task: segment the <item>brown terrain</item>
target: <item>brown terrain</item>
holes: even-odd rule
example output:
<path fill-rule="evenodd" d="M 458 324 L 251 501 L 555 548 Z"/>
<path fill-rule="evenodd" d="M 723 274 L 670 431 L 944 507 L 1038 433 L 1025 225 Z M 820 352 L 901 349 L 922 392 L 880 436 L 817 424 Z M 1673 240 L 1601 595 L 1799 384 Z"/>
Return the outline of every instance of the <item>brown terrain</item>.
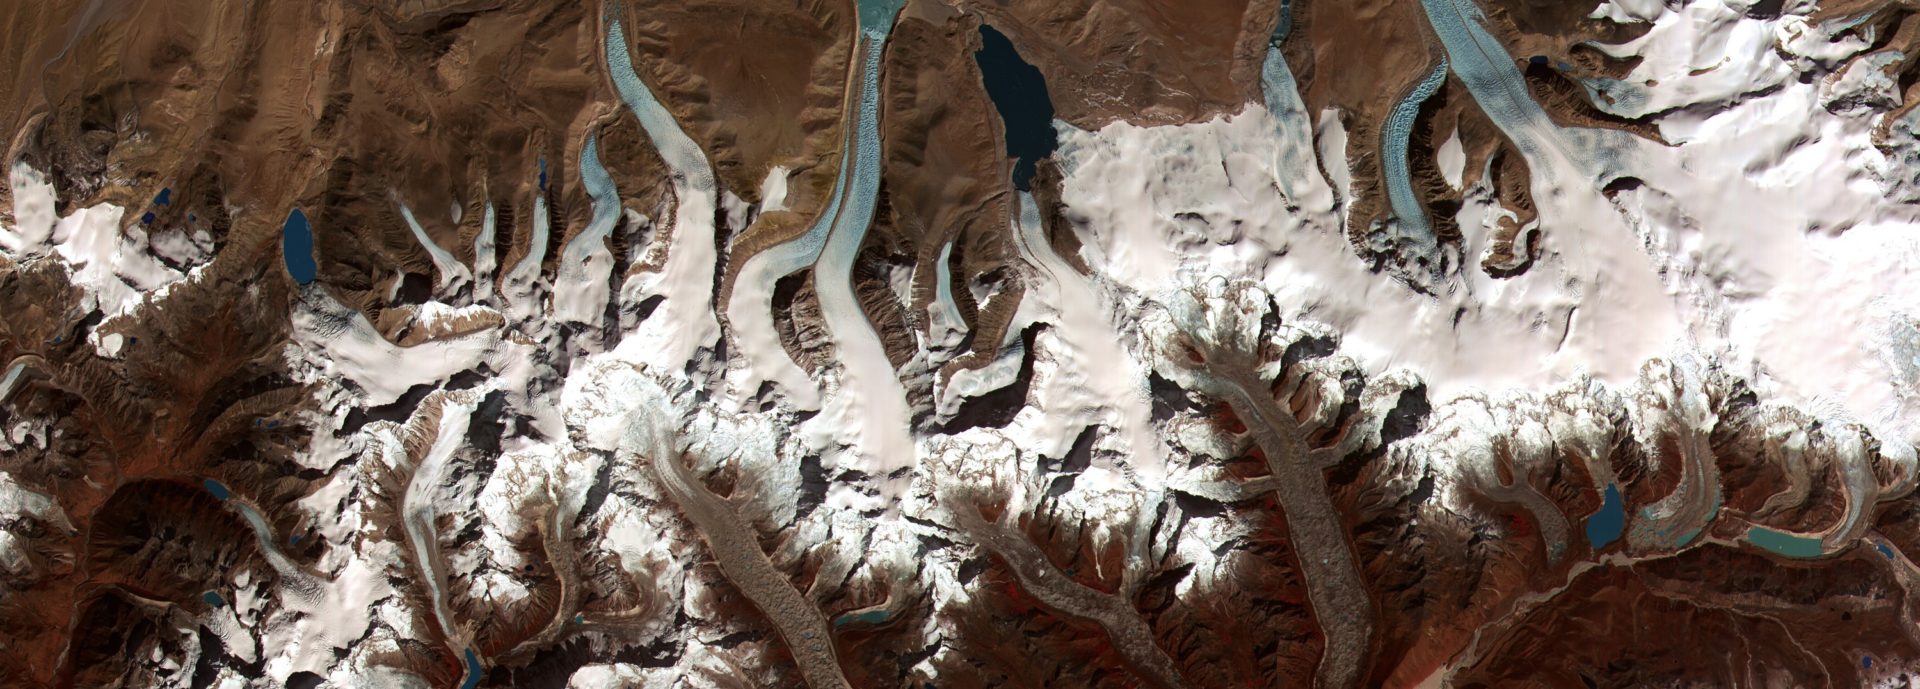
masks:
<path fill-rule="evenodd" d="M 214 588 L 221 573 L 251 557 L 246 531 L 199 486 L 214 478 L 258 503 L 283 532 L 294 527 L 286 504 L 307 494 L 312 476 L 294 460 L 307 435 L 292 416 L 309 402 L 280 359 L 293 285 L 279 269 L 279 222 L 294 205 L 305 206 L 319 231 L 320 274 L 331 294 L 372 314 L 419 295 L 387 296 L 397 274 L 432 275 L 428 257 L 399 219 L 398 202 L 410 205 L 433 240 L 468 262 L 483 203 L 492 199 L 506 219 L 530 204 L 537 159 L 550 158 L 560 206 L 586 204 L 569 171 L 586 125 L 609 106 L 603 78 L 593 72 L 598 45 L 592 13 L 545 3 L 467 3 L 463 6 L 374 10 L 360 3 L 95 3 L 26 3 L 9 9 L 8 73 L 42 75 L 7 85 L 13 156 L 50 173 L 64 212 L 101 202 L 142 210 L 163 186 L 173 197 L 156 220 L 201 228 L 213 235 L 219 257 L 197 282 L 180 285 L 133 322 L 104 325 L 129 339 L 119 361 L 98 359 L 82 339 L 91 322 L 53 262 L 4 267 L 0 284 L 8 317 L 0 334 L 0 357 L 30 356 L 41 376 L 8 400 L 15 411 L 60 417 L 64 440 L 39 454 L 6 457 L 6 471 L 58 500 L 74 531 L 40 542 L 48 558 L 26 578 L 9 580 L 0 675 L 9 686 L 96 686 L 125 667 L 102 661 L 138 638 L 126 616 L 205 607 L 197 592 Z M 240 544 L 232 550 L 169 552 L 194 542 Z M 184 555 L 220 566 L 170 564 Z"/>
<path fill-rule="evenodd" d="M 287 378 L 275 352 L 285 333 L 284 306 L 269 306 L 287 298 L 283 281 L 263 275 L 262 267 L 275 266 L 276 233 L 243 230 L 230 237 L 224 252 L 261 257 L 251 261 L 222 261 L 198 283 L 180 288 L 142 326 L 125 331 L 136 337 L 118 361 L 101 360 L 76 335 L 77 307 L 47 301 L 63 294 L 63 274 L 47 261 L 0 276 L 0 301 L 9 313 L 42 313 L 42 318 L 5 321 L 0 355 L 12 362 L 22 356 L 45 376 L 13 394 L 8 405 L 21 412 L 59 417 L 62 438 L 37 453 L 10 453 L 4 468 L 18 480 L 56 499 L 73 531 L 52 531 L 36 545 L 44 560 L 6 583 L 9 602 L 0 612 L 7 652 L 0 659 L 0 678 L 19 686 L 95 684 L 77 679 L 77 673 L 109 671 L 84 660 L 89 653 L 108 654 L 123 645 L 124 624 L 89 622 L 89 615 L 124 609 L 150 609 L 150 604 L 202 606 L 197 591 L 212 589 L 226 570 L 252 555 L 245 528 L 199 488 L 207 477 L 248 487 L 261 502 L 278 505 L 305 494 L 294 456 L 306 433 L 279 420 L 305 403 L 299 387 Z M 248 284 L 260 285 L 260 299 L 246 299 Z M 222 545 L 212 550 L 187 546 L 195 541 Z"/>
<path fill-rule="evenodd" d="M 1393 108 L 1438 64 L 1442 53 L 1426 22 L 1419 0 L 1370 0 L 1352 3 L 1305 0 L 1294 4 L 1292 34 L 1281 48 L 1300 86 L 1300 95 L 1308 113 L 1318 119 L 1325 108 L 1338 108 L 1348 132 L 1347 161 L 1352 168 L 1354 197 L 1349 208 L 1348 238 L 1357 246 L 1365 246 L 1368 232 L 1389 215 L 1380 153 L 1384 124 Z M 1446 238 L 1448 225 L 1430 208 L 1437 234 Z M 1454 86 L 1451 82 L 1426 103 L 1432 108 Z M 1430 187 L 1440 179 L 1436 176 L 1418 179 Z M 1413 140 L 1422 139 L 1417 126 Z M 1445 140 L 1445 131 L 1435 134 Z"/>
<path fill-rule="evenodd" d="M 1355 3 L 1302 0 L 1294 5 L 1293 37 L 1282 48 L 1299 82 L 1307 111 L 1317 117 L 1324 107 L 1338 108 L 1348 131 L 1348 161 L 1352 165 L 1355 197 L 1350 207 L 1349 236 L 1364 253 L 1369 233 L 1390 215 L 1378 151 L 1385 117 L 1443 57 L 1418 0 L 1371 0 Z M 1480 180 L 1492 160 L 1490 185 L 1503 207 L 1515 212 L 1519 220 L 1503 220 L 1480 269 L 1500 278 L 1524 272 L 1540 248 L 1541 237 L 1521 237 L 1522 227 L 1535 219 L 1526 162 L 1484 115 L 1457 77 L 1449 77 L 1437 93 L 1422 104 L 1409 146 L 1414 187 L 1426 209 L 1437 239 L 1444 245 L 1459 246 L 1462 236 L 1453 216 L 1461 207 L 1464 191 Z M 1508 48 L 1522 63 L 1534 96 L 1562 126 L 1616 128 L 1658 141 L 1659 135 L 1649 123 L 1622 120 L 1592 107 L 1577 77 L 1625 75 L 1632 63 L 1610 59 L 1581 43 L 1628 41 L 1646 26 L 1623 26 L 1584 17 L 1592 9 L 1574 4 L 1528 0 L 1497 0 L 1481 4 L 1490 28 L 1509 41 Z M 1460 191 L 1449 187 L 1435 165 L 1435 152 L 1457 130 L 1466 159 Z M 1375 262 L 1395 263 L 1395 256 L 1379 255 Z"/>
<path fill-rule="evenodd" d="M 1093 461 L 1103 428 L 1090 427 L 1067 457 L 1031 457 L 1044 497 L 1023 506 L 989 490 L 935 495 L 954 523 L 922 525 L 922 558 L 953 557 L 971 598 L 937 620 L 912 584 L 856 579 L 755 505 L 760 481 L 729 467 L 701 476 L 672 438 L 613 458 L 587 513 L 568 523 L 550 503 L 525 508 L 525 601 L 496 607 L 452 561 L 478 530 L 473 515 L 425 512 L 430 540 L 412 544 L 406 498 L 450 399 L 483 396 L 451 385 L 376 408 L 352 407 L 350 436 L 377 420 L 405 438 L 405 467 L 305 464 L 322 402 L 288 362 L 292 311 L 315 294 L 340 300 L 400 346 L 521 325 L 492 310 L 447 323 L 416 324 L 412 308 L 479 288 L 437 284 L 435 262 L 401 217 L 408 207 L 431 242 L 471 266 L 490 205 L 500 273 L 530 253 L 535 198 L 551 208 L 548 269 L 592 213 L 579 170 L 591 135 L 627 209 L 652 220 L 611 235 L 616 282 L 631 273 L 645 232 L 672 231 L 670 171 L 610 84 L 601 46 L 608 12 L 620 12 L 636 70 L 707 156 L 723 190 L 754 204 L 770 169 L 788 169 L 787 209 L 760 213 L 739 233 L 719 222 L 718 296 L 752 254 L 799 235 L 822 215 L 839 173 L 857 46 L 853 3 L 632 0 L 618 4 L 501 0 L 445 2 L 47 0 L 0 7 L 0 118 L 14 159 L 50 176 L 62 214 L 105 203 L 209 234 L 217 259 L 132 315 L 106 320 L 54 260 L 0 261 L 0 359 L 22 382 L 0 393 L 0 420 L 52 418 L 51 431 L 0 455 L 7 480 L 59 507 L 0 524 L 24 556 L 0 569 L 0 686 L 61 688 L 159 685 L 148 657 L 179 651 L 178 629 L 205 640 L 208 593 L 243 569 L 303 595 L 325 583 L 311 572 L 333 547 L 295 505 L 332 476 L 374 475 L 369 540 L 399 544 L 402 561 L 388 571 L 419 638 L 375 658 L 441 686 L 460 686 L 467 647 L 483 660 L 482 686 L 555 686 L 589 663 L 674 664 L 688 640 L 627 645 L 639 627 L 685 622 L 680 603 L 596 546 L 608 492 L 679 516 L 667 533 L 704 553 L 690 571 L 733 632 L 719 642 L 762 661 L 714 684 L 832 687 L 1320 687 L 1564 687 L 1858 685 L 1920 650 L 1920 504 L 1911 470 L 1861 428 L 1764 406 L 1742 381 L 1715 371 L 1687 381 L 1650 363 L 1635 396 L 1577 386 L 1510 404 L 1481 464 L 1459 450 L 1421 387 L 1368 378 L 1335 355 L 1337 338 L 1287 337 L 1270 302 L 1257 315 L 1257 343 L 1220 342 L 1184 323 L 1148 381 L 1157 423 L 1189 423 L 1226 452 L 1183 450 L 1228 478 L 1209 490 L 1172 490 L 1104 546 L 1051 500 Z M 1015 204 L 1004 130 L 973 57 L 991 24 L 1045 75 L 1056 117 L 1075 126 L 1187 123 L 1235 113 L 1259 98 L 1259 71 L 1281 3 L 1227 0 L 908 1 L 894 25 L 883 60 L 880 199 L 852 279 L 896 369 L 920 357 L 942 249 L 968 340 L 927 359 L 944 374 L 994 360 L 1025 289 L 1009 231 Z M 1310 114 L 1334 107 L 1347 124 L 1356 192 L 1348 234 L 1357 241 L 1388 212 L 1380 170 L 1381 122 L 1441 56 L 1416 0 L 1295 0 L 1284 52 Z M 1444 244 L 1462 240 L 1451 219 L 1466 194 L 1444 182 L 1435 153 L 1457 131 L 1466 156 L 1464 188 L 1483 180 L 1516 213 L 1477 268 L 1498 276 L 1524 272 L 1553 228 L 1522 236 L 1533 215 L 1526 163 L 1454 78 L 1422 105 L 1410 145 L 1413 181 Z M 1616 128 L 1656 139 L 1649 123 L 1611 119 L 1587 103 L 1574 78 L 1627 71 L 1579 43 L 1628 39 L 1632 30 L 1585 19 L 1586 9 L 1550 0 L 1483 2 L 1491 27 L 1523 61 L 1534 95 L 1562 125 Z M 811 270 L 783 280 L 773 307 L 790 354 L 809 371 L 831 366 Z M 484 476 L 528 419 L 485 397 L 450 471 Z M 297 286 L 282 269 L 280 222 L 295 207 L 313 219 L 320 278 Z M 1171 563 L 1171 542 L 1203 522 L 1237 529 L 1210 573 Z M 1058 253 L 1079 261 L 1054 162 L 1041 160 L 1033 188 Z M 1038 329 L 1028 329 L 1023 379 L 959 426 L 994 426 L 1024 403 Z M 1822 534 L 1817 554 L 1788 558 L 1754 545 L 1754 529 Z M 1910 50 L 1920 27 L 1904 7 L 1873 14 L 1889 49 Z M 274 567 L 239 510 L 258 508 L 296 567 Z M 1594 541 L 1610 487 L 1626 505 L 1621 535 Z M 259 678 L 265 669 L 219 655 L 217 640 L 189 681 L 224 668 Z M 88 337 L 111 333 L 127 338 L 118 359 L 98 356 Z M 1704 426 L 1681 418 L 1681 391 L 1705 400 Z M 804 490 L 826 492 L 817 457 L 805 457 Z M 1554 429 L 1544 446 L 1520 443 L 1525 421 Z M 910 396 L 924 404 L 933 383 L 907 372 Z M 6 193 L 0 223 L 15 224 L 16 200 Z M 1822 13 L 1865 13 L 1865 3 L 1840 3 Z"/>
<path fill-rule="evenodd" d="M 932 2 L 909 2 L 890 39 L 885 100 L 885 205 L 890 212 L 877 218 L 866 249 L 912 262 L 914 279 L 913 296 L 905 322 L 926 329 L 927 309 L 936 292 L 937 262 L 945 245 L 952 244 L 948 263 L 951 293 L 973 336 L 971 360 L 983 364 L 995 354 L 1019 298 L 1005 299 L 992 311 L 982 311 L 966 280 L 1000 271 L 1012 257 L 1008 236 L 1014 205 L 1008 180 L 1010 165 L 1002 151 L 1001 122 L 984 90 L 951 88 L 954 83 L 979 83 L 981 76 L 972 54 L 979 50 L 979 16 L 956 13 Z M 864 300 L 872 317 L 879 303 L 892 303 L 891 298 Z M 892 328 L 893 333 L 908 334 L 908 328 Z"/>
<path fill-rule="evenodd" d="M 1048 76 L 1050 95 L 1059 118 L 1081 128 L 1096 128 L 1116 119 L 1145 125 L 1200 121 L 1235 112 L 1258 94 L 1258 76 L 1278 6 L 1277 0 L 1198 0 L 1190 3 L 1161 0 L 1032 0 L 1026 1 L 964 4 L 1007 34 L 1022 50 L 1022 56 Z"/>

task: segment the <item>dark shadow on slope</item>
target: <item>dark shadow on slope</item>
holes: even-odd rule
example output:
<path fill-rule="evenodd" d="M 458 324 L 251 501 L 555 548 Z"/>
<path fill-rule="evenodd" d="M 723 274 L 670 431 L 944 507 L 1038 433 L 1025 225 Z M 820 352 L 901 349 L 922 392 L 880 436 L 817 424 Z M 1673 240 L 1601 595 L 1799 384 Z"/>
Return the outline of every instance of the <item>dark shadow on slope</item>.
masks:
<path fill-rule="evenodd" d="M 947 434 L 955 434 L 970 428 L 1002 428 L 1009 424 L 1020 409 L 1024 407 L 1032 380 L 1034 365 L 1034 349 L 1039 332 L 1047 326 L 1036 322 L 1022 331 L 1022 363 L 1015 381 L 1003 387 L 977 396 L 964 401 L 953 419 L 945 424 L 941 432 Z"/>

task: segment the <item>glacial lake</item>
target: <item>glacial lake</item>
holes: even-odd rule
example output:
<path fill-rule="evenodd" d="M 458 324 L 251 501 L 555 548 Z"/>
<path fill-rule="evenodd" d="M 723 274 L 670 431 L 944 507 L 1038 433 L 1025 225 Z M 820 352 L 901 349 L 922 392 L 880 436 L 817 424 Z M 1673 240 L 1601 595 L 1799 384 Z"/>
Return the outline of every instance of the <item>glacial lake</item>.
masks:
<path fill-rule="evenodd" d="M 1043 74 L 1019 55 L 1010 39 L 989 25 L 981 24 L 982 49 L 974 54 L 982 74 L 985 87 L 1004 123 L 1007 154 L 1016 159 L 1012 180 L 1016 189 L 1027 192 L 1038 161 L 1052 154 L 1057 147 L 1057 138 L 1053 125 L 1054 111 Z"/>
<path fill-rule="evenodd" d="M 317 264 L 314 254 L 314 239 L 308 219 L 301 210 L 296 208 L 290 213 L 283 226 L 283 255 L 287 270 L 297 283 L 304 285 L 310 284 L 317 278 Z"/>

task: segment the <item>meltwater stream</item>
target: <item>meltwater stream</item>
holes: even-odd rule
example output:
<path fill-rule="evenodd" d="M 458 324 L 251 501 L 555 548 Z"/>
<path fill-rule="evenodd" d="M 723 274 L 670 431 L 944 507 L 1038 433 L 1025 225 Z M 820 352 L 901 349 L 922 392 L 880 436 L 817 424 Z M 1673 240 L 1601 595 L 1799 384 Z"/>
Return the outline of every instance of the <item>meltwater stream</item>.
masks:
<path fill-rule="evenodd" d="M 837 441 L 855 449 L 862 458 L 862 465 L 881 475 L 912 459 L 913 448 L 909 433 L 912 424 L 905 391 L 890 362 L 884 345 L 853 290 L 852 275 L 857 253 L 872 222 L 882 173 L 879 110 L 880 57 L 899 2 L 862 2 L 862 40 L 868 44 L 869 58 L 860 75 L 861 100 L 853 151 L 853 176 L 842 206 L 829 229 L 814 268 L 814 285 L 839 366 L 839 382 L 828 409 L 828 417 L 839 416 Z"/>
<path fill-rule="evenodd" d="M 471 281 L 472 275 L 465 265 L 447 250 L 434 241 L 419 222 L 409 206 L 401 202 L 399 209 L 403 220 L 410 230 L 416 241 L 427 251 L 436 271 L 436 289 L 444 291 L 461 283 Z"/>
<path fill-rule="evenodd" d="M 1320 170 L 1313 132 L 1314 124 L 1299 93 L 1298 84 L 1279 47 L 1292 30 L 1290 1 L 1283 0 L 1278 21 L 1263 62 L 1261 75 L 1263 103 L 1278 125 L 1274 134 L 1278 142 L 1275 170 Z M 1292 206 L 1314 213 L 1332 211 L 1335 207 L 1335 197 L 1325 179 L 1317 175 L 1281 175 L 1278 181 L 1281 192 Z"/>
<path fill-rule="evenodd" d="M 1410 139 L 1422 104 L 1434 95 L 1445 82 L 1449 70 L 1447 61 L 1443 59 L 1391 111 L 1383 128 L 1381 144 L 1383 175 L 1394 223 L 1392 230 L 1415 259 L 1431 265 L 1438 250 L 1438 242 L 1426 213 L 1412 185 L 1409 157 Z"/>
<path fill-rule="evenodd" d="M 622 346 L 667 369 L 682 370 L 699 349 L 717 346 L 721 332 L 712 301 L 715 267 L 720 263 L 715 241 L 715 220 L 719 203 L 717 182 L 703 150 L 682 130 L 671 113 L 648 88 L 634 69 L 616 3 L 608 24 L 604 54 L 617 92 L 625 105 L 633 113 L 671 173 L 675 201 L 667 264 L 661 273 L 643 277 L 636 298 L 665 297 L 665 301 Z M 591 178 L 605 173 L 583 169 L 590 186 L 599 185 L 611 200 L 608 209 L 618 212 L 618 199 L 612 194 L 611 181 L 597 182 Z M 595 218 L 600 218 L 600 196 L 595 196 Z"/>
<path fill-rule="evenodd" d="M 6 369 L 4 376 L 0 376 L 0 403 L 4 403 L 9 399 L 28 369 L 28 364 L 24 361 L 17 361 Z"/>
<path fill-rule="evenodd" d="M 597 137 L 590 134 L 581 152 L 579 164 L 581 179 L 591 202 L 592 213 L 588 225 L 563 247 L 555 275 L 552 300 L 554 318 L 561 322 L 592 323 L 599 321 L 610 296 L 610 281 L 613 259 L 605 240 L 613 232 L 620 218 L 620 200 L 613 180 L 601 162 Z"/>
<path fill-rule="evenodd" d="M 727 306 L 736 341 L 751 367 L 743 389 L 752 391 L 762 382 L 774 382 L 797 409 L 819 409 L 822 401 L 819 388 L 786 354 L 773 323 L 772 294 L 775 282 L 812 264 L 814 285 L 839 366 L 838 376 L 824 416 L 832 444 L 855 449 L 874 473 L 887 473 L 888 467 L 911 461 L 910 417 L 904 389 L 891 366 L 881 340 L 862 309 L 850 283 L 855 258 L 873 218 L 882 170 L 880 129 L 880 76 L 885 44 L 903 0 L 861 0 L 857 60 L 848 70 L 850 88 L 839 173 L 831 198 L 815 222 L 801 236 L 753 255 L 742 266 Z"/>
<path fill-rule="evenodd" d="M 1587 176 L 1589 180 L 1558 180 L 1562 182 L 1590 181 L 1607 182 L 1621 174 L 1623 161 L 1637 146 L 1632 135 L 1618 130 L 1559 127 L 1533 98 L 1524 76 L 1502 43 L 1481 24 L 1482 12 L 1473 0 L 1422 0 L 1423 8 L 1446 53 L 1452 73 L 1461 80 L 1482 110 L 1520 151 L 1537 175 L 1552 175 L 1557 168 L 1568 167 Z"/>
<path fill-rule="evenodd" d="M 254 505 L 244 498 L 237 497 L 222 482 L 212 479 L 205 479 L 201 485 L 206 491 L 242 517 L 255 534 L 257 544 L 270 565 L 282 578 L 292 595 L 318 599 L 327 583 L 300 565 L 282 550 L 272 532 L 272 527 Z"/>

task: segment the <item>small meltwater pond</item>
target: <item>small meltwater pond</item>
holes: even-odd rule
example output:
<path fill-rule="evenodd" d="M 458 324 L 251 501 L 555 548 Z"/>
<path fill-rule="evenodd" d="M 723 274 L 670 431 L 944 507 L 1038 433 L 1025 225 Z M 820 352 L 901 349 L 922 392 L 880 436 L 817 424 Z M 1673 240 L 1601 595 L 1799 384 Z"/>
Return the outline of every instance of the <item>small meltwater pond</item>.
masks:
<path fill-rule="evenodd" d="M 171 195 L 171 187 L 164 188 L 154 197 L 153 202 L 154 206 L 163 207 L 170 205 Z M 157 219 L 156 213 L 152 211 L 147 211 L 142 214 L 140 218 L 141 223 L 147 225 L 154 223 Z"/>

